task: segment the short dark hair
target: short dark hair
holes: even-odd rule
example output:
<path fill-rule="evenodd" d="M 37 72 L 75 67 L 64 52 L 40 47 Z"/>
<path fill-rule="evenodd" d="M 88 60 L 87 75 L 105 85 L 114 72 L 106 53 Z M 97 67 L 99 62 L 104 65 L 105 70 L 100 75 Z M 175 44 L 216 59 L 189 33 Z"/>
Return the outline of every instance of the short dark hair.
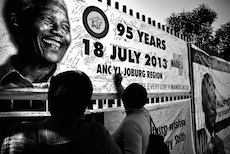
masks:
<path fill-rule="evenodd" d="M 86 108 L 91 102 L 91 99 L 93 88 L 90 78 L 83 72 L 79 71 L 67 71 L 59 74 L 51 78 L 50 85 L 48 93 L 49 108 L 52 116 L 65 118 L 66 117 L 75 117 L 83 115 Z"/>
<path fill-rule="evenodd" d="M 133 83 L 129 85 L 124 91 L 123 96 L 122 94 L 122 99 L 126 108 L 133 108 L 135 109 L 142 108 L 145 104 L 147 100 L 147 92 L 145 88 L 141 85 L 136 83 Z"/>

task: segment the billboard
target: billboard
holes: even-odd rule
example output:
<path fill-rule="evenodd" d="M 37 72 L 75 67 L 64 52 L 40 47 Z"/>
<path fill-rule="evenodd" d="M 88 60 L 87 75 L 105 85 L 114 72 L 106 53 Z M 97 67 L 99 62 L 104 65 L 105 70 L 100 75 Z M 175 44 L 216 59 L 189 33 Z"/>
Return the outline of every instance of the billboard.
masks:
<path fill-rule="evenodd" d="M 71 41 L 66 52 L 61 60 L 57 64 L 56 69 L 52 68 L 49 74 L 42 80 L 37 79 L 32 82 L 32 86 L 40 86 L 39 82 L 48 82 L 50 76 L 68 70 L 81 70 L 91 77 L 94 87 L 94 93 L 115 93 L 112 76 L 116 73 L 121 73 L 123 76 L 123 85 L 126 86 L 133 82 L 141 83 L 147 89 L 148 93 L 175 92 L 190 92 L 188 61 L 188 56 L 187 43 L 183 40 L 151 25 L 124 13 L 100 2 L 91 0 L 78 1 L 66 0 L 70 25 Z M 13 44 L 4 19 L 0 16 L 1 32 L 1 38 L 0 65 L 4 67 L 12 55 L 18 55 L 18 48 Z M 52 44 L 52 49 L 61 48 L 59 42 L 44 38 L 43 41 L 47 44 Z M 0 68 L 2 77 L 7 72 Z M 22 79 L 27 79 L 24 75 Z M 26 61 L 24 59 L 20 64 Z M 19 72 L 19 76 L 23 74 Z"/>
<path fill-rule="evenodd" d="M 218 150 L 224 150 L 225 144 L 224 146 L 225 141 L 230 134 L 230 112 L 229 114 L 230 108 L 230 63 L 217 57 L 213 57 L 207 54 L 196 46 L 192 45 L 192 52 L 194 79 L 194 89 L 195 111 L 195 118 L 196 124 L 197 138 L 199 153 L 204 153 L 214 149 L 214 142 L 210 140 L 215 139 L 217 146 L 222 147 Z"/>
<path fill-rule="evenodd" d="M 93 84 L 94 93 L 101 94 L 105 100 L 105 94 L 116 93 L 113 81 L 113 75 L 120 72 L 124 78 L 122 83 L 125 87 L 134 82 L 141 84 L 147 89 L 148 94 L 153 94 L 158 93 L 168 97 L 167 93 L 173 94 L 178 93 L 189 93 L 191 89 L 190 85 L 189 72 L 188 50 L 186 41 L 138 19 L 102 3 L 95 0 L 65 0 L 67 11 L 64 9 L 59 9 L 62 15 L 58 18 L 57 22 L 61 21 L 65 24 L 62 25 L 65 40 L 60 39 L 57 34 L 54 36 L 48 35 L 44 32 L 41 36 L 40 45 L 35 46 L 35 49 L 29 50 L 34 42 L 31 42 L 31 33 L 35 33 L 34 21 L 44 20 L 46 25 L 50 23 L 50 18 L 44 15 L 49 14 L 44 11 L 40 14 L 29 14 L 28 16 L 33 18 L 22 17 L 23 20 L 32 19 L 36 19 L 29 22 L 23 22 L 24 31 L 18 31 L 25 37 L 17 38 L 17 33 L 12 35 L 7 27 L 10 25 L 17 27 L 19 23 L 15 22 L 15 18 L 9 22 L 3 16 L 2 11 L 0 15 L 0 72 L 1 88 L 22 87 L 26 89 L 20 89 L 17 97 L 25 103 L 24 98 L 29 96 L 27 92 L 42 92 L 41 98 L 45 101 L 44 95 L 47 91 L 47 89 L 50 77 L 64 71 L 71 70 L 82 70 L 89 76 Z M 173 102 L 171 101 L 161 104 L 150 105 L 149 110 L 152 117 L 162 135 L 165 137 L 165 141 L 170 149 L 171 153 L 184 153 L 188 151 L 192 153 L 192 146 L 190 111 L 191 99 L 186 99 Z M 53 54 L 45 54 L 46 59 L 38 60 L 36 56 L 32 55 L 29 51 L 36 51 L 41 49 Z M 111 116 L 112 112 L 105 112 L 105 120 Z M 6 8 L 4 1 L 0 1 L 1 10 Z M 12 96 L 8 93 L 3 98 Z M 52 63 L 52 65 L 48 65 L 47 61 Z M 111 127 L 115 128 L 113 122 Z M 28 98 L 33 99 L 33 95 Z M 50 31 L 54 31 L 51 27 Z M 26 54 L 22 51 L 27 51 Z M 14 5 L 18 8 L 20 6 Z M 20 92 L 23 92 L 21 96 Z"/>

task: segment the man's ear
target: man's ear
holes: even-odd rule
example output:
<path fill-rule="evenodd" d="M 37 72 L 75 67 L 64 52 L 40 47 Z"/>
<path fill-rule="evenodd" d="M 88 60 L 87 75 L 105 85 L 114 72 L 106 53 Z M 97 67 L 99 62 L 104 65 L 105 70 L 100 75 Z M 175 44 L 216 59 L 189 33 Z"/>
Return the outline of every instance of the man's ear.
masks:
<path fill-rule="evenodd" d="M 19 29 L 19 20 L 16 14 L 17 13 L 11 13 L 10 17 L 11 25 L 14 26 L 12 27 L 16 29 L 17 32 Z"/>

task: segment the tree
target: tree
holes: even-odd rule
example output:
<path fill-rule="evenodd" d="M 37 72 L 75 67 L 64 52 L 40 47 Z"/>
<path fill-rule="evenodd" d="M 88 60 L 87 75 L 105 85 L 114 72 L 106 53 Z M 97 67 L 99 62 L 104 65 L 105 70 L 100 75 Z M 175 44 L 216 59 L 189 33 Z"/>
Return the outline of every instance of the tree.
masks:
<path fill-rule="evenodd" d="M 181 33 L 190 37 L 191 38 L 193 43 L 197 45 L 198 44 L 203 44 L 201 45 L 209 48 L 211 46 L 209 46 L 213 40 L 213 27 L 211 26 L 213 22 L 217 19 L 217 13 L 213 10 L 208 7 L 208 5 L 202 4 L 200 6 L 191 11 L 184 11 L 180 13 L 176 14 L 177 13 L 172 13 L 171 16 L 166 19 L 166 24 L 169 28 L 170 27 L 176 31 L 176 32 Z"/>
<path fill-rule="evenodd" d="M 217 29 L 215 34 L 214 43 L 215 44 L 217 49 L 221 54 L 223 58 L 229 61 L 230 61 L 230 21 L 228 21 L 228 22 L 222 25 L 221 24 L 221 28 Z"/>

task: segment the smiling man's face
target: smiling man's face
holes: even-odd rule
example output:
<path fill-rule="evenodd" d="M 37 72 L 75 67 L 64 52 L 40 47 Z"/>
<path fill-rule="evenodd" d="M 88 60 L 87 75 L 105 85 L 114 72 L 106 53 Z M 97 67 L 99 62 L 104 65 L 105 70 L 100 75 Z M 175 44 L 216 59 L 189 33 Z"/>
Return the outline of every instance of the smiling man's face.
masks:
<path fill-rule="evenodd" d="M 211 132 L 212 132 L 214 128 L 217 115 L 216 103 L 217 103 L 216 87 L 213 79 L 211 75 L 207 73 L 206 73 L 202 81 L 202 107 L 204 112 L 205 118 L 205 122 L 206 126 L 210 133 Z"/>
<path fill-rule="evenodd" d="M 216 95 L 216 88 L 214 83 L 213 78 L 211 78 L 207 81 L 209 82 L 206 84 L 210 85 L 208 87 L 210 88 L 206 89 L 209 91 L 207 91 L 209 95 L 209 99 L 207 105 L 207 110 L 208 108 L 206 115 L 207 117 L 208 115 L 208 121 L 206 122 L 209 122 L 210 126 L 214 127 L 215 122 L 217 114 L 216 107 L 216 100 L 217 102 L 216 98 L 217 100 Z"/>
<path fill-rule="evenodd" d="M 36 14 L 35 19 L 31 25 L 32 25 L 31 31 L 27 33 L 26 38 L 24 38 L 24 45 L 27 43 L 33 51 L 28 51 L 31 53 L 31 52 L 35 51 L 35 53 L 32 53 L 33 55 L 34 54 L 43 60 L 44 60 L 51 63 L 55 63 L 60 62 L 67 50 L 71 42 L 70 26 L 67 11 L 57 0 L 47 0 L 46 3 L 42 4 L 39 8 Z"/>

